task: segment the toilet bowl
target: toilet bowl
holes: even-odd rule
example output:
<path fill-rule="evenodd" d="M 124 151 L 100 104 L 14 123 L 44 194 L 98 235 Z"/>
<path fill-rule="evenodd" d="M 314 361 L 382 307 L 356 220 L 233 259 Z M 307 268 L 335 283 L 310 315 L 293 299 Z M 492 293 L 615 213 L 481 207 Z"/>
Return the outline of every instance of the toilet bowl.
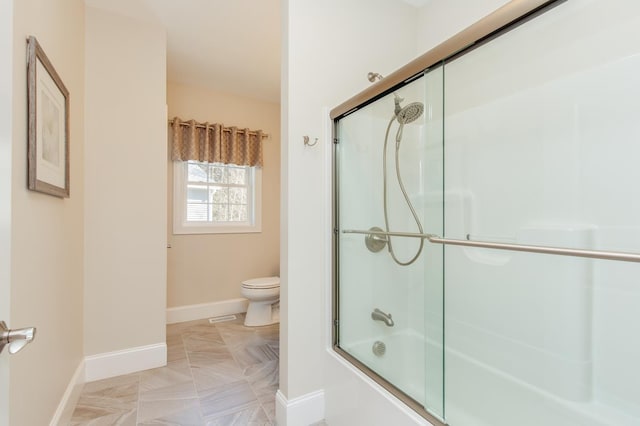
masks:
<path fill-rule="evenodd" d="M 244 324 L 246 326 L 262 326 L 279 323 L 279 309 L 280 281 L 280 277 L 262 277 L 243 281 L 241 287 L 241 292 L 242 296 L 248 299 L 249 303 Z"/>

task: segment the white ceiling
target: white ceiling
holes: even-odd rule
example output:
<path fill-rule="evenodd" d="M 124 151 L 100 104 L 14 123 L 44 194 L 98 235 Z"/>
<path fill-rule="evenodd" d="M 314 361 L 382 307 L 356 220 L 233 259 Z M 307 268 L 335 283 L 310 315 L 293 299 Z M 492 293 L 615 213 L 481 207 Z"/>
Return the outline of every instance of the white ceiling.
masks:
<path fill-rule="evenodd" d="M 212 89 L 218 91 L 275 102 L 280 101 L 280 51 L 281 15 L 280 0 L 85 0 L 86 5 L 108 10 L 138 19 L 159 23 L 167 29 L 167 77 L 169 81 Z"/>
<path fill-rule="evenodd" d="M 167 30 L 167 77 L 170 81 L 273 102 L 280 102 L 281 0 L 85 0 L 86 5 L 107 10 L 145 21 L 160 23 Z M 388 0 L 395 2 L 403 2 L 419 9 L 433 0 Z"/>

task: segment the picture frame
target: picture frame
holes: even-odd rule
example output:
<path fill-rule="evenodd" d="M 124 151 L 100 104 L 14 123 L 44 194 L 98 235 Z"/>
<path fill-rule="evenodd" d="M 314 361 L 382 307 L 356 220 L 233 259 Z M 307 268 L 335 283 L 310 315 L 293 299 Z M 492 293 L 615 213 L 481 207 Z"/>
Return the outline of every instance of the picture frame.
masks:
<path fill-rule="evenodd" d="M 27 53 L 28 57 L 27 74 L 28 124 L 28 189 L 67 199 L 70 195 L 69 146 L 69 93 L 58 74 L 35 37 L 31 35 L 27 41 Z"/>

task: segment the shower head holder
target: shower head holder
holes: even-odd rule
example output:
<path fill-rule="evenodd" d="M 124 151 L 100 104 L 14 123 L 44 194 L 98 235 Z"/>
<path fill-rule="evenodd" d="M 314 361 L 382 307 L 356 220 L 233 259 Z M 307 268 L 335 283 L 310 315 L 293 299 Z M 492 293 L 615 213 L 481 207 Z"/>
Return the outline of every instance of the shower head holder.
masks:
<path fill-rule="evenodd" d="M 368 230 L 376 232 L 377 233 L 367 234 L 365 237 L 365 244 L 368 250 L 374 253 L 376 253 L 382 250 L 386 247 L 388 240 L 388 236 L 378 234 L 378 232 L 385 232 L 381 228 L 377 227 L 372 227 Z"/>

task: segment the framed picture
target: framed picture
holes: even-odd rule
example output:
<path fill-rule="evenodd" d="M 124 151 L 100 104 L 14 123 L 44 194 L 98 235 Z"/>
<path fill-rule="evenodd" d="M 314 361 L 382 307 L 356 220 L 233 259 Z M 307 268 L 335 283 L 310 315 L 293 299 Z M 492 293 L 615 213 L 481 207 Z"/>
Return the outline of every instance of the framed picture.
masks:
<path fill-rule="evenodd" d="M 63 198 L 68 198 L 70 193 L 69 186 L 69 94 L 61 79 L 34 36 L 29 36 L 27 44 L 28 57 L 27 80 L 28 108 L 28 189 L 41 192 Z"/>

